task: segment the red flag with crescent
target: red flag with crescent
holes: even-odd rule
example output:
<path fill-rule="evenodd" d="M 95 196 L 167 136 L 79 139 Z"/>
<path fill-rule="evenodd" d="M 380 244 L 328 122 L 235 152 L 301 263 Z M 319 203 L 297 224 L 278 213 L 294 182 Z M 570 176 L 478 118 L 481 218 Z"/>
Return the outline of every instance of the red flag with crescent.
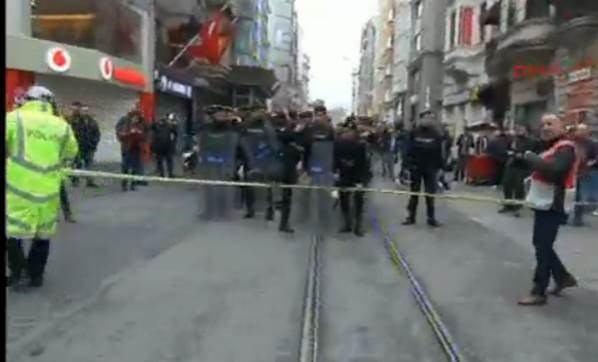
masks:
<path fill-rule="evenodd" d="M 222 11 L 216 11 L 209 19 L 209 20 L 200 27 L 199 34 L 201 41 L 199 45 L 190 46 L 188 50 L 193 57 L 201 59 L 205 59 L 211 64 L 215 65 L 219 64 L 223 56 L 231 43 L 234 30 L 231 19 Z"/>

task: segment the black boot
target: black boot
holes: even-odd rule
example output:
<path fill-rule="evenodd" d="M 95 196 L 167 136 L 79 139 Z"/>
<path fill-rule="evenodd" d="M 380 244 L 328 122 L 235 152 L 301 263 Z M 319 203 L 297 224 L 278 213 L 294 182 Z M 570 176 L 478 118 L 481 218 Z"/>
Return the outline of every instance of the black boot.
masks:
<path fill-rule="evenodd" d="M 295 232 L 288 224 L 281 224 L 279 227 L 279 231 L 285 233 L 291 234 Z"/>
<path fill-rule="evenodd" d="M 345 215 L 344 218 L 344 225 L 339 231 L 339 233 L 351 233 L 353 229 L 352 230 L 352 225 L 351 221 L 349 217 Z"/>
<path fill-rule="evenodd" d="M 247 212 L 244 218 L 247 219 L 253 219 L 255 215 L 254 211 L 252 210 Z"/>
<path fill-rule="evenodd" d="M 416 223 L 416 221 L 414 217 L 408 216 L 402 224 L 403 225 L 415 225 Z"/>
<path fill-rule="evenodd" d="M 267 209 L 266 214 L 266 220 L 269 221 L 273 221 L 274 219 L 274 211 L 271 207 Z"/>
<path fill-rule="evenodd" d="M 362 227 L 362 223 L 360 218 L 357 219 L 354 230 L 354 234 L 358 237 L 360 237 L 360 238 L 364 236 L 364 233 Z"/>
<path fill-rule="evenodd" d="M 44 273 L 48 258 L 50 245 L 50 241 L 48 240 L 36 239 L 38 240 L 33 240 L 32 246 L 28 256 L 27 263 L 28 273 L 30 277 L 30 282 L 29 286 L 34 288 L 38 288 L 43 285 Z"/>
<path fill-rule="evenodd" d="M 9 265 L 10 274 L 7 280 L 7 287 L 16 287 L 20 285 L 22 277 L 22 272 L 24 268 L 25 264 L 25 258 L 22 246 L 22 242 L 20 239 L 10 238 L 7 241 L 8 267 Z"/>
<path fill-rule="evenodd" d="M 429 227 L 437 228 L 441 226 L 441 225 L 437 220 L 433 219 L 429 219 L 427 223 Z"/>

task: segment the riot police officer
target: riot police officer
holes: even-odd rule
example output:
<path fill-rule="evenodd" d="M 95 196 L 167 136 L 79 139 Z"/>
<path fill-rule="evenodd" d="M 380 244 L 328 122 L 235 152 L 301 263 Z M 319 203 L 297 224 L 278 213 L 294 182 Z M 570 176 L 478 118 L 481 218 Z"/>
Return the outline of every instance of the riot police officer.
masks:
<path fill-rule="evenodd" d="M 298 165 L 304 157 L 305 151 L 305 123 L 297 122 L 284 113 L 280 113 L 274 116 L 273 121 L 280 144 L 280 156 L 282 163 L 282 172 L 280 182 L 285 185 L 292 185 L 297 183 L 298 179 Z M 290 219 L 293 191 L 289 188 L 283 188 L 282 193 L 282 200 L 280 203 L 281 215 L 279 227 L 279 231 L 286 233 L 293 233 L 294 231 L 290 225 Z"/>
<path fill-rule="evenodd" d="M 371 176 L 368 159 L 367 148 L 366 143 L 361 141 L 357 133 L 356 125 L 348 122 L 347 127 L 342 129 L 334 145 L 334 171 L 337 179 L 336 186 L 343 188 L 362 187 L 368 183 Z M 362 217 L 364 205 L 364 193 L 360 191 L 350 192 L 340 191 L 340 202 L 344 225 L 339 232 L 346 233 L 354 232 L 356 236 L 363 237 L 362 222 Z M 353 216 L 351 213 L 351 199 L 353 196 Z"/>
<path fill-rule="evenodd" d="M 199 134 L 199 141 L 202 176 L 209 180 L 228 181 L 233 180 L 240 152 L 242 152 L 239 143 L 240 136 L 238 127 L 231 117 L 231 109 L 223 106 L 210 106 L 205 110 L 208 117 L 207 123 L 202 128 Z M 231 187 L 213 186 L 205 186 L 204 200 L 205 204 L 205 217 L 209 219 L 215 218 L 227 218 L 233 207 L 234 191 Z"/>
<path fill-rule="evenodd" d="M 420 123 L 415 129 L 411 131 L 408 137 L 407 153 L 405 162 L 411 174 L 411 192 L 420 192 L 423 181 L 426 194 L 436 194 L 438 172 L 443 168 L 443 153 L 442 151 L 443 139 L 442 133 L 438 130 L 436 119 L 430 111 L 422 113 Z M 403 225 L 412 225 L 416 223 L 416 217 L 419 196 L 414 195 L 410 197 L 408 208 L 408 216 Z M 435 217 L 435 211 L 434 198 L 430 196 L 426 196 L 427 216 L 427 222 L 429 226 L 436 227 L 440 226 Z"/>
<path fill-rule="evenodd" d="M 281 169 L 279 154 L 280 150 L 275 129 L 273 127 L 264 107 L 258 105 L 251 108 L 242 127 L 241 144 L 243 148 L 243 162 L 245 173 L 245 180 L 249 182 L 272 182 L 280 179 Z M 243 189 L 247 211 L 246 218 L 253 218 L 255 213 L 255 207 L 256 189 L 249 187 Z M 271 222 L 274 218 L 274 210 L 272 193 L 272 189 L 267 189 L 267 202 L 266 219 Z"/>

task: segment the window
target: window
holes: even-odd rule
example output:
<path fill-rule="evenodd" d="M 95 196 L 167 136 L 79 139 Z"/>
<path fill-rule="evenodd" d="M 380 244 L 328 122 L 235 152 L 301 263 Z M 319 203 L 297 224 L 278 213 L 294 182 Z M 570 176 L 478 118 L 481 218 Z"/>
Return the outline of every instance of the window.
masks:
<path fill-rule="evenodd" d="M 535 18 L 547 17 L 550 16 L 550 6 L 548 1 L 544 0 L 527 0 L 526 4 L 525 13 L 525 20 Z"/>
<path fill-rule="evenodd" d="M 484 3 L 481 5 L 479 17 L 479 35 L 480 43 L 484 43 L 486 39 L 485 29 L 485 25 L 483 23 L 485 19 L 487 12 L 487 5 L 488 4 Z"/>
<path fill-rule="evenodd" d="M 415 48 L 418 52 L 422 50 L 422 37 L 421 33 L 415 36 Z"/>
<path fill-rule="evenodd" d="M 125 4 L 118 0 L 90 0 L 86 1 L 74 0 L 38 0 L 31 16 L 32 36 L 36 38 L 102 51 L 110 55 L 126 59 L 137 63 L 141 63 L 142 54 L 141 50 L 142 42 L 141 32 L 142 28 L 142 15 L 133 7 Z"/>
<path fill-rule="evenodd" d="M 421 18 L 423 14 L 423 1 L 421 0 L 416 2 L 416 18 Z"/>
<path fill-rule="evenodd" d="M 449 25 L 450 27 L 449 32 L 450 36 L 449 41 L 449 49 L 454 49 L 456 44 L 456 34 L 457 26 L 456 22 L 457 20 L 456 18 L 457 16 L 455 11 L 452 11 L 450 17 Z"/>
<path fill-rule="evenodd" d="M 473 15 L 473 7 L 463 7 L 461 10 L 460 40 L 459 43 L 461 45 L 468 46 L 472 45 L 472 37 Z"/>

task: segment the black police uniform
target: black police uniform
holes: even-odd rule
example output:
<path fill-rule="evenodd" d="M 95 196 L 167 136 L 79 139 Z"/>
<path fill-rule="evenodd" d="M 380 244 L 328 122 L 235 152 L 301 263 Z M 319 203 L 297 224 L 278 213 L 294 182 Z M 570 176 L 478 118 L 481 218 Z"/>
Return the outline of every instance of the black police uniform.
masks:
<path fill-rule="evenodd" d="M 336 186 L 343 188 L 348 188 L 355 187 L 359 184 L 364 186 L 369 182 L 371 175 L 370 171 L 366 144 L 356 137 L 348 139 L 343 138 L 335 140 L 334 151 L 334 172 L 338 173 L 339 177 Z M 340 232 L 345 233 L 353 232 L 358 236 L 363 236 L 362 225 L 362 217 L 364 205 L 364 193 L 360 191 L 350 192 L 346 192 L 340 191 L 340 203 L 343 216 L 344 225 Z M 351 216 L 351 196 L 353 196 L 354 213 Z"/>
<path fill-rule="evenodd" d="M 296 184 L 298 181 L 297 164 L 301 161 L 305 154 L 305 133 L 296 131 L 296 125 L 293 123 L 285 123 L 281 122 L 275 125 L 280 146 L 280 156 L 282 163 L 282 172 L 280 182 L 286 185 Z M 289 225 L 292 202 L 292 189 L 286 188 L 282 190 L 281 213 L 279 228 L 280 231 L 290 233 L 294 231 Z"/>
<path fill-rule="evenodd" d="M 425 192 L 431 194 L 436 193 L 438 172 L 443 166 L 443 154 L 442 150 L 443 140 L 442 134 L 432 127 L 420 126 L 409 133 L 406 160 L 406 165 L 410 171 L 411 175 L 411 192 L 420 192 L 422 180 L 424 184 Z M 408 217 L 404 224 L 407 225 L 415 224 L 419 197 L 415 195 L 410 197 L 408 208 Z M 426 197 L 428 224 L 431 226 L 438 226 L 435 216 L 434 197 Z"/>

